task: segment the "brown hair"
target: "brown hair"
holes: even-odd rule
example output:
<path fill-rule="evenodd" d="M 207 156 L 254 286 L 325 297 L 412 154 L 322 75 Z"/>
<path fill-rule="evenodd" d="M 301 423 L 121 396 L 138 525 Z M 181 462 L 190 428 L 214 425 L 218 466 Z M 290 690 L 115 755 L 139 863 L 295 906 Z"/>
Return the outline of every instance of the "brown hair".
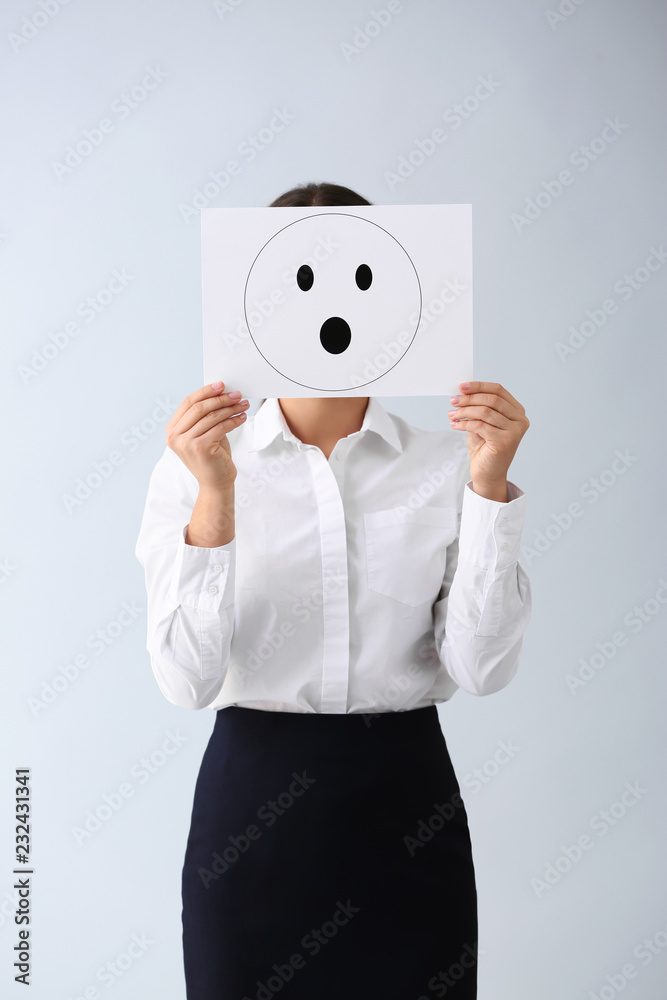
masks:
<path fill-rule="evenodd" d="M 322 207 L 331 206 L 338 207 L 352 205 L 371 205 L 372 203 L 351 189 L 347 187 L 325 182 L 317 183 L 313 182 L 299 185 L 285 192 L 273 201 L 268 207 Z M 266 400 L 262 399 L 259 404 L 258 409 Z"/>
<path fill-rule="evenodd" d="M 361 205 L 369 205 L 373 204 L 351 189 L 340 185 L 322 182 L 302 184 L 285 192 L 273 201 L 269 207 L 315 207 Z"/>

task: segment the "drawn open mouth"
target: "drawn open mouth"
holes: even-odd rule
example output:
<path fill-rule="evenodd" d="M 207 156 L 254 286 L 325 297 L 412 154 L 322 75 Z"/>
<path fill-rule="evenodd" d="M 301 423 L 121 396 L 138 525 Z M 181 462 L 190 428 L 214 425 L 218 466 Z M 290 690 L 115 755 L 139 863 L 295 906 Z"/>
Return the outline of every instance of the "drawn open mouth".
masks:
<path fill-rule="evenodd" d="M 322 324 L 320 331 L 320 340 L 323 347 L 329 354 L 341 354 L 349 347 L 351 340 L 351 330 L 347 322 L 343 319 L 339 317 L 331 317 Z"/>

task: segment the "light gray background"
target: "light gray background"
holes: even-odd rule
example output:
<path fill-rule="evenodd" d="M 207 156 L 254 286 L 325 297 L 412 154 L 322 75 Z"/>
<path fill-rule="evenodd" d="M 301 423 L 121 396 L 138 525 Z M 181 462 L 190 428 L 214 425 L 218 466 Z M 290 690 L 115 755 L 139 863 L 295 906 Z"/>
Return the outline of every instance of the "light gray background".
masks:
<path fill-rule="evenodd" d="M 358 52 L 344 49 L 387 3 L 240 0 L 227 4 L 165 0 L 45 3 L 9 0 L 0 9 L 3 93 L 1 238 L 3 341 L 8 349 L 2 371 L 5 485 L 2 504 L 3 728 L 0 974 L 3 996 L 25 995 L 13 982 L 13 768 L 33 767 L 33 999 L 76 998 L 96 984 L 100 997 L 178 1000 L 184 996 L 180 934 L 180 874 L 195 780 L 214 717 L 170 706 L 156 687 L 145 648 L 145 613 L 118 631 L 113 625 L 123 602 L 145 608 L 142 571 L 133 554 L 150 471 L 164 448 L 164 419 L 150 422 L 158 399 L 177 403 L 201 383 L 200 221 L 180 209 L 232 158 L 243 166 L 209 205 L 262 206 L 298 181 L 327 180 L 351 186 L 377 204 L 468 202 L 473 204 L 475 378 L 501 383 L 524 405 L 531 424 L 509 471 L 528 498 L 523 550 L 535 593 L 533 614 L 516 680 L 492 698 L 458 695 L 438 710 L 468 808 L 478 877 L 480 913 L 480 1000 L 656 999 L 667 977 L 664 839 L 665 561 L 664 330 L 666 267 L 640 270 L 665 239 L 665 6 L 659 2 L 567 2 L 526 2 L 407 0 Z M 79 303 L 105 289 L 115 268 L 133 278 L 103 311 L 30 377 L 20 372 L 76 317 Z M 421 427 L 446 427 L 449 399 L 382 399 L 383 404 Z M 68 512 L 62 497 L 116 449 L 123 460 L 90 496 Z M 60 180 L 53 166 L 106 116 L 115 129 Z M 134 793 L 81 845 L 72 834 L 125 781 Z M 92 661 L 36 716 L 29 706 L 76 656 L 87 651 Z M 448 135 L 402 183 L 391 185 L 388 174 L 438 127 Z M 573 694 L 565 680 L 622 630 L 628 640 Z M 568 167 L 574 180 L 523 228 L 512 219 Z M 610 298 L 618 308 L 563 361 L 556 349 Z M 242 143 L 268 126 L 276 108 L 295 117 L 249 162 L 238 153 Z M 123 121 L 111 106 L 137 86 L 151 66 L 167 75 Z M 569 159 L 602 133 L 607 118 L 620 123 L 618 136 L 583 171 Z M 134 934 L 151 944 L 106 986 L 96 971 L 125 953 Z M 492 77 L 494 91 L 456 127 L 447 111 L 473 95 L 480 77 Z M 86 646 L 89 635 L 107 626 L 119 633 L 99 656 Z M 594 846 L 568 867 L 564 852 L 586 833 Z M 645 789 L 632 805 L 618 806 L 626 781 Z M 548 890 L 535 887 L 551 863 L 564 870 Z M 172 756 L 159 751 L 169 730 L 185 738 Z M 502 766 L 493 761 L 501 740 L 520 748 Z M 154 773 L 143 783 L 135 765 L 154 753 Z M 614 284 L 636 271 L 637 288 L 630 297 Z M 602 836 L 596 816 L 611 808 L 617 818 Z M 626 617 L 638 605 L 647 619 L 634 628 Z M 470 778 L 475 767 L 488 779 L 477 787 Z M 564 514 L 577 502 L 580 515 L 567 523 Z M 630 463 L 612 470 L 619 451 Z"/>

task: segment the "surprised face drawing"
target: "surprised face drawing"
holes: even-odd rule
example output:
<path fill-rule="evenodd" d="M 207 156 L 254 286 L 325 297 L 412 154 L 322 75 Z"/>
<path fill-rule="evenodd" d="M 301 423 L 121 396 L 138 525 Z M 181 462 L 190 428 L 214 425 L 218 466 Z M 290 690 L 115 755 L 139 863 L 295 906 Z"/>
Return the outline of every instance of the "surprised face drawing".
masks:
<path fill-rule="evenodd" d="M 321 213 L 298 220 L 282 228 L 264 244 L 252 263 L 245 285 L 244 306 L 247 326 L 257 350 L 277 372 L 307 389 L 337 392 L 354 389 L 377 379 L 401 360 L 415 337 L 421 314 L 421 287 L 414 264 L 404 247 L 384 228 L 359 216 L 339 212 Z M 375 363 L 380 354 L 386 360 L 380 372 Z"/>

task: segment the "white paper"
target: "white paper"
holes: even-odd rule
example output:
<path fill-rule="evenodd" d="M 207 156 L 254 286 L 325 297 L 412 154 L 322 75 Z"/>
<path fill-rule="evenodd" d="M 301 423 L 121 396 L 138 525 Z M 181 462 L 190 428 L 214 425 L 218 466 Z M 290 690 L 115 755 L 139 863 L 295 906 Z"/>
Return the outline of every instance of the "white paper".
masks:
<path fill-rule="evenodd" d="M 443 205 L 357 206 L 308 208 L 206 208 L 201 211 L 204 361 L 204 384 L 219 380 L 250 398 L 354 396 L 448 395 L 457 392 L 459 382 L 473 379 L 472 302 L 472 221 L 470 204 Z"/>

